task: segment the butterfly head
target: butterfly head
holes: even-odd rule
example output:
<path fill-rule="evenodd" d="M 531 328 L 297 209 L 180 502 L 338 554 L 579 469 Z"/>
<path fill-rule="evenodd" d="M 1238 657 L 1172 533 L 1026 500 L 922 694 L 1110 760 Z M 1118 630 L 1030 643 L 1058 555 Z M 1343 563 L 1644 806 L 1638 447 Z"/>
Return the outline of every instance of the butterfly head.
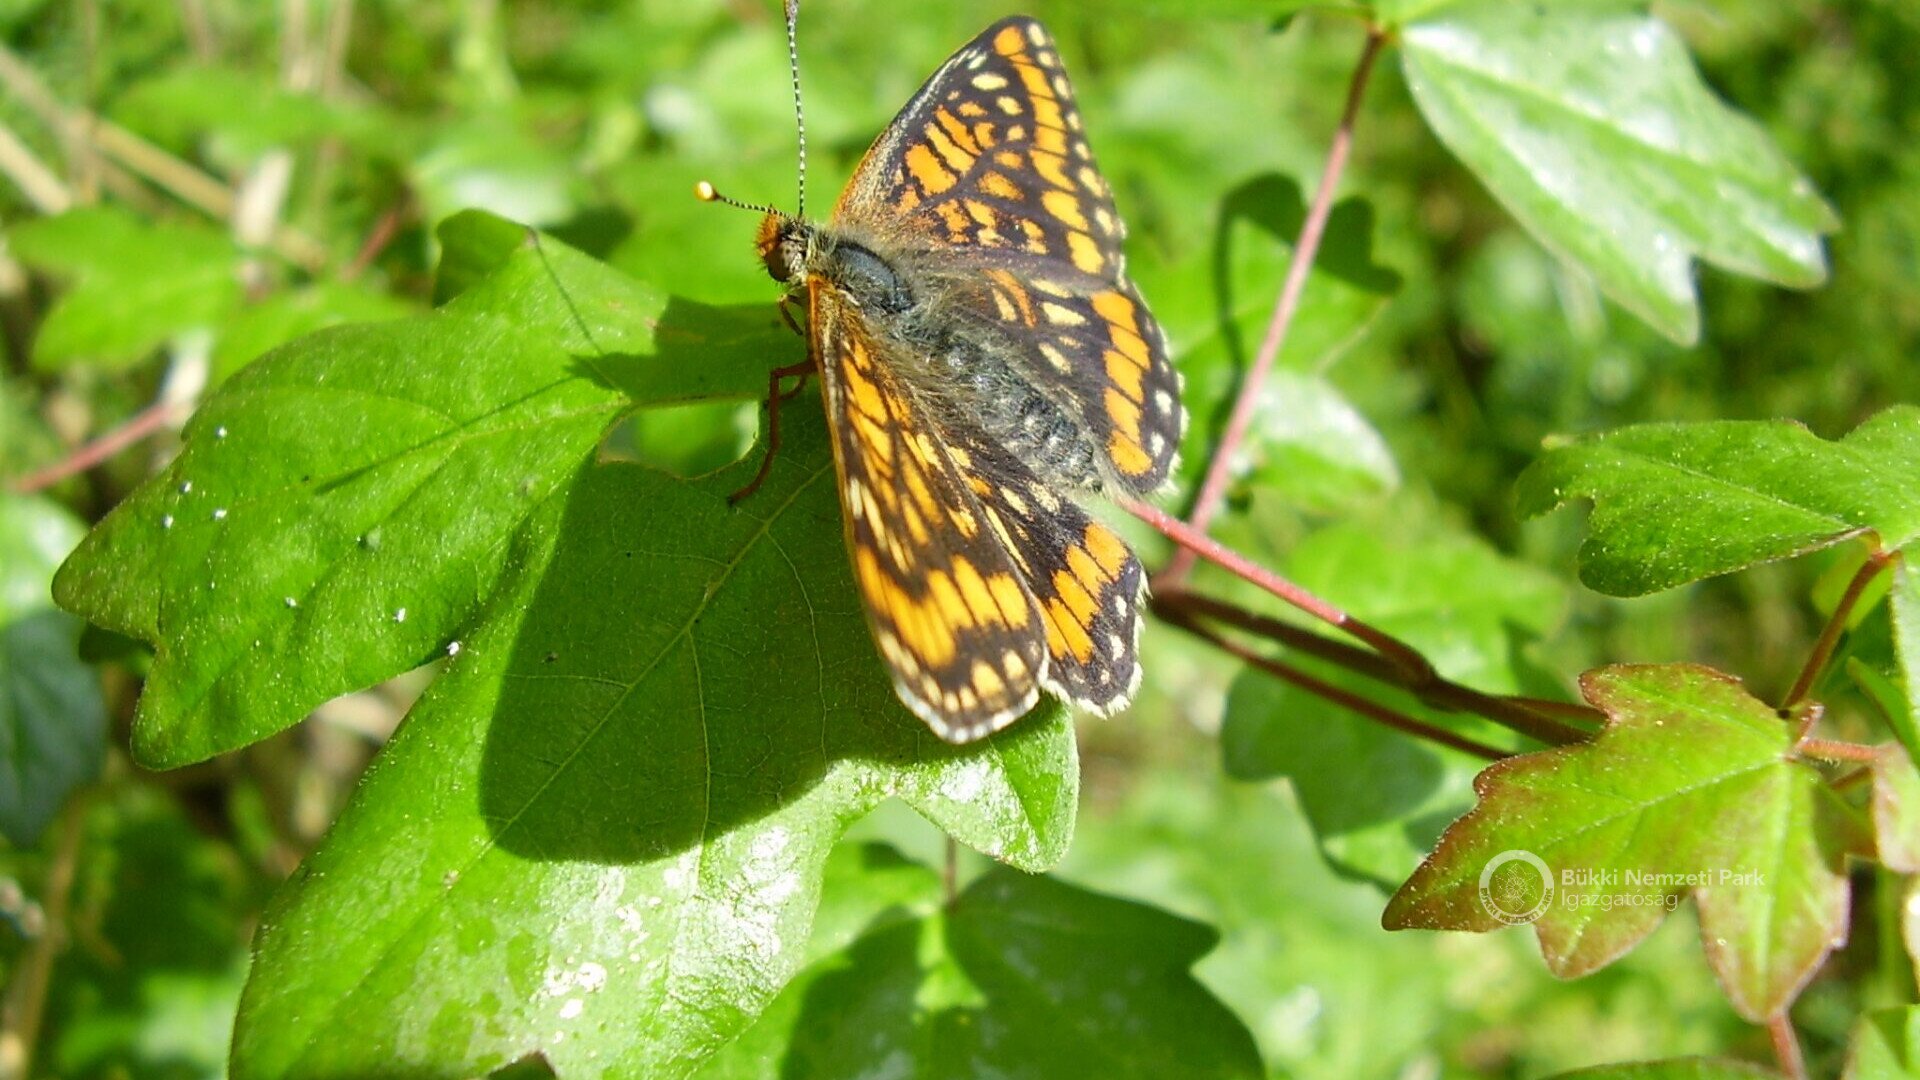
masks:
<path fill-rule="evenodd" d="M 805 269 L 816 230 L 809 222 L 770 209 L 763 217 L 756 236 L 756 250 L 772 278 L 784 284 L 800 279 Z"/>
<path fill-rule="evenodd" d="M 774 280 L 783 284 L 798 280 L 803 274 L 817 234 L 816 226 L 801 217 L 788 214 L 769 205 L 742 202 L 719 193 L 711 183 L 703 180 L 696 185 L 696 197 L 705 202 L 717 202 L 762 214 L 762 220 L 756 234 L 755 246 L 759 257 Z"/>

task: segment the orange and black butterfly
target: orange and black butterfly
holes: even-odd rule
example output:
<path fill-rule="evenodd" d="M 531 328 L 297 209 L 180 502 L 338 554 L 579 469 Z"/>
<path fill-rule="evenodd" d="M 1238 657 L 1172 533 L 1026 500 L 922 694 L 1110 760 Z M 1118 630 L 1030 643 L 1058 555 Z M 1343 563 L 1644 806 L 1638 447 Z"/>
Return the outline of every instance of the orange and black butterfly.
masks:
<path fill-rule="evenodd" d="M 822 377 L 854 573 L 875 639 L 902 701 L 948 741 L 965 742 L 998 731 L 1032 707 L 1043 689 L 1080 708 L 1108 715 L 1129 703 L 1141 679 L 1137 651 L 1146 576 L 1124 541 L 1075 503 L 1075 496 L 1110 488 L 1145 495 L 1165 485 L 1186 420 L 1162 331 L 1124 272 L 1123 225 L 1095 161 L 1055 44 L 1037 20 L 1011 16 L 989 27 L 940 66 L 872 145 L 826 223 L 767 210 L 757 250 L 774 278 L 804 295 L 811 363 Z"/>

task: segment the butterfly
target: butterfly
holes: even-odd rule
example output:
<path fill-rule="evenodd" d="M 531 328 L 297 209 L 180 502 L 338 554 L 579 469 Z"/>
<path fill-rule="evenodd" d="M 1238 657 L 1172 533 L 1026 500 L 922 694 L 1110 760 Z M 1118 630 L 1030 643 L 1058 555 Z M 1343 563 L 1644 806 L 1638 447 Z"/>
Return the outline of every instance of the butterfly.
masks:
<path fill-rule="evenodd" d="M 1033 707 L 1043 689 L 1075 707 L 1106 715 L 1126 707 L 1137 690 L 1145 571 L 1123 539 L 1076 503 L 1075 496 L 1107 490 L 1146 495 L 1166 485 L 1187 420 L 1163 333 L 1125 273 L 1122 221 L 1084 135 L 1072 88 L 1053 41 L 1038 20 L 1015 15 L 990 25 L 937 69 L 868 150 L 826 222 L 764 208 L 755 246 L 770 275 L 805 305 L 810 370 L 818 370 L 833 438 L 848 549 L 872 633 L 901 701 L 948 742 L 968 742 L 1002 729 Z M 788 3 L 790 46 L 796 5 Z M 701 198 L 723 198 L 702 183 Z"/>

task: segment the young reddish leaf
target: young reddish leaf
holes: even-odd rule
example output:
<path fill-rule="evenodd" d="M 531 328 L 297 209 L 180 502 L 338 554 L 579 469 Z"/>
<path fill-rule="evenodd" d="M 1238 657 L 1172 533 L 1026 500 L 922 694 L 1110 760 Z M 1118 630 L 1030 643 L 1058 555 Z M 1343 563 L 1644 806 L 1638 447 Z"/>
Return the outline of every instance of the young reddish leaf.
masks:
<path fill-rule="evenodd" d="M 1610 666 L 1582 676 L 1582 693 L 1609 716 L 1609 726 L 1590 743 L 1499 761 L 1476 778 L 1479 805 L 1447 830 L 1436 850 L 1391 900 L 1383 921 L 1389 927 L 1486 931 L 1531 914 L 1547 965 L 1562 977 L 1599 969 L 1632 948 L 1689 892 L 1697 898 L 1710 963 L 1738 1012 L 1757 1021 L 1780 1011 L 1845 935 L 1848 892 L 1843 856 L 1868 850 L 1863 825 L 1813 767 L 1791 756 L 1796 733 L 1769 706 L 1746 693 L 1737 680 L 1702 666 Z M 1547 872 L 1525 904 L 1489 892 L 1495 869 L 1534 865 Z"/>
<path fill-rule="evenodd" d="M 1877 854 L 1882 864 L 1899 873 L 1913 873 L 1920 870 L 1920 774 L 1904 746 L 1889 744 L 1879 748 L 1872 765 L 1873 781 L 1871 812 Z"/>
<path fill-rule="evenodd" d="M 1877 414 L 1838 442 L 1828 442 L 1792 421 L 1657 424 L 1628 427 L 1552 449 L 1535 462 L 1519 479 L 1515 497 L 1522 516 L 1540 515 L 1581 497 L 1594 500 L 1589 534 L 1580 549 L 1580 579 L 1600 592 L 1623 597 L 1650 593 L 1759 563 L 1805 554 L 1868 531 L 1876 534 L 1883 549 L 1899 549 L 1920 537 L 1920 408 L 1901 406 Z"/>

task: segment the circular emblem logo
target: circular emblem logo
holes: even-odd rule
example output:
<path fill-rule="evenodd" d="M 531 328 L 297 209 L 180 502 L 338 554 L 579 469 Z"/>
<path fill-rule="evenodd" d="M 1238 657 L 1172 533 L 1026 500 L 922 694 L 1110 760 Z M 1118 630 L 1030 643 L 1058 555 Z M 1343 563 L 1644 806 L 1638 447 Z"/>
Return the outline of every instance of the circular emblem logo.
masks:
<path fill-rule="evenodd" d="M 1552 903 L 1555 891 L 1554 876 L 1546 863 L 1533 853 L 1523 850 L 1509 850 L 1494 856 L 1483 868 L 1478 881 L 1479 897 L 1484 909 L 1499 921 L 1512 925 L 1532 923 L 1546 913 Z"/>

